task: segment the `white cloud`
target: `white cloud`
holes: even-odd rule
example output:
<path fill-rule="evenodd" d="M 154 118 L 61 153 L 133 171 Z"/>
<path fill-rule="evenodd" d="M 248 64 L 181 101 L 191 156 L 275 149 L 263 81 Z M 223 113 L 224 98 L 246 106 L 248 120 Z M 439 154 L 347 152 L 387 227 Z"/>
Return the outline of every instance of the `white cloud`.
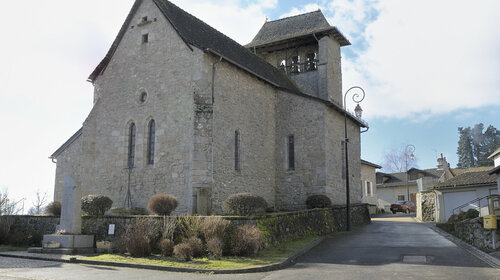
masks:
<path fill-rule="evenodd" d="M 229 0 L 219 1 L 213 0 L 209 1 L 205 0 L 193 0 L 189 1 L 173 0 L 173 3 L 181 7 L 188 12 L 202 20 L 214 28 L 241 44 L 245 44 L 250 42 L 265 22 L 266 18 L 265 9 L 275 8 L 277 4 L 277 0 L 268 0 L 252 1 L 252 4 L 246 5 L 240 0 Z"/>
<path fill-rule="evenodd" d="M 500 69 L 500 37 L 493 35 L 500 24 L 500 1 L 478 1 L 473 3 L 461 1 L 422 1 L 414 2 L 398 1 L 381 1 L 376 8 L 380 13 L 375 21 L 367 24 L 362 36 L 368 45 L 366 49 L 358 52 L 359 57 L 344 59 L 344 86 L 354 81 L 364 87 L 368 95 L 365 112 L 370 116 L 404 117 L 413 116 L 423 119 L 434 114 L 449 112 L 461 108 L 472 108 L 500 103 L 499 93 L 500 79 L 498 73 Z"/>
<path fill-rule="evenodd" d="M 280 18 L 283 18 L 297 15 L 309 12 L 315 11 L 322 8 L 321 7 L 321 6 L 317 4 L 308 4 L 301 8 L 293 7 L 290 11 L 286 13 L 281 15 Z"/>

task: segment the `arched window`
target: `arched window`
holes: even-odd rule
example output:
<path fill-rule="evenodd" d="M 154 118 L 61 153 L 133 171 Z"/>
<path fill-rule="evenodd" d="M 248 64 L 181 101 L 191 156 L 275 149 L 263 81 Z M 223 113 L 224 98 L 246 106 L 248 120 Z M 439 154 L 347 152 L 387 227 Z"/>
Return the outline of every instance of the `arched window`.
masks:
<path fill-rule="evenodd" d="M 131 123 L 129 128 L 128 155 L 128 168 L 132 168 L 134 167 L 135 151 L 135 145 L 136 131 L 136 127 L 134 123 Z"/>
<path fill-rule="evenodd" d="M 147 147 L 147 163 L 148 165 L 152 165 L 154 164 L 154 160 L 155 140 L 155 121 L 153 120 L 152 119 L 149 123 L 148 127 L 149 133 L 148 132 Z"/>

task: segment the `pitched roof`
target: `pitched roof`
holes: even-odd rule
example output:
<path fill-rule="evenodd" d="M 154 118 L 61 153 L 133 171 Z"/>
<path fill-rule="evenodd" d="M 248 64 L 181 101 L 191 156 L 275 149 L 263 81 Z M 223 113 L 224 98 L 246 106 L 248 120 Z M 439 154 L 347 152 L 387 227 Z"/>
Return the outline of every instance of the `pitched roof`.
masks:
<path fill-rule="evenodd" d="M 402 172 L 388 173 L 376 172 L 377 180 L 377 186 L 382 187 L 390 187 L 397 186 L 406 185 L 407 179 L 406 172 Z M 437 179 L 442 175 L 444 171 L 436 168 L 430 169 L 425 169 L 423 170 L 415 168 L 408 169 L 408 173 L 415 171 L 420 173 L 424 173 L 426 175 L 423 177 L 428 177 L 432 178 Z M 416 181 L 412 179 L 408 178 L 408 185 L 416 185 Z M 383 177 L 388 177 L 387 181 L 383 182 Z"/>
<path fill-rule="evenodd" d="M 491 170 L 494 167 L 492 166 L 483 166 L 479 167 L 461 168 L 456 168 L 452 169 L 453 174 L 456 176 L 466 173 L 472 172 L 485 171 Z"/>
<path fill-rule="evenodd" d="M 493 159 L 496 155 L 500 154 L 500 147 L 496 149 L 492 154 L 488 156 L 488 159 Z"/>
<path fill-rule="evenodd" d="M 324 32 L 331 33 L 340 44 L 342 46 L 350 45 L 350 42 L 340 33 L 336 27 L 332 27 L 325 18 L 323 14 L 320 10 L 303 14 L 266 22 L 252 41 L 245 47 L 251 47 L 263 45 L 285 40 L 292 38 Z"/>
<path fill-rule="evenodd" d="M 494 168 L 487 173 L 491 174 L 489 175 L 496 174 L 500 173 L 500 165 Z"/>
<path fill-rule="evenodd" d="M 464 173 L 438 184 L 435 188 L 438 189 L 448 188 L 469 187 L 496 184 L 496 175 L 490 174 L 488 170 L 486 171 L 470 172 Z"/>
<path fill-rule="evenodd" d="M 365 160 L 361 159 L 361 163 L 375 168 L 377 169 L 382 168 L 382 166 L 375 164 Z"/>
<path fill-rule="evenodd" d="M 296 85 L 281 71 L 252 53 L 236 42 L 197 18 L 191 15 L 170 2 L 165 0 L 153 0 L 156 5 L 180 36 L 188 45 L 192 45 L 205 51 L 212 53 L 217 56 L 221 56 L 227 61 L 242 69 L 275 86 L 282 89 L 293 92 L 300 92 Z M 106 56 L 88 78 L 93 82 L 106 67 L 114 53 L 126 31 L 136 11 L 142 2 L 142 0 L 136 0 L 126 20 Z"/>
<path fill-rule="evenodd" d="M 83 128 L 80 128 L 77 132 L 72 135 L 68 140 L 55 151 L 49 158 L 53 159 L 56 158 L 68 147 L 81 136 Z"/>

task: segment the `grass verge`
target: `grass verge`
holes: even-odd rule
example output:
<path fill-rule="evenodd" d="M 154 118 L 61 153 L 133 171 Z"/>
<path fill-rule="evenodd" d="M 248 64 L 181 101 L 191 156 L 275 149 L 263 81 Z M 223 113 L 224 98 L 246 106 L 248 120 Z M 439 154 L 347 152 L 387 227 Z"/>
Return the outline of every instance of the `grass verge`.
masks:
<path fill-rule="evenodd" d="M 0 252 L 17 251 L 27 251 L 28 248 L 26 247 L 18 247 L 3 245 L 1 245 L 0 248 Z"/>
<path fill-rule="evenodd" d="M 227 256 L 217 260 L 206 258 L 196 258 L 188 262 L 181 261 L 174 257 L 164 257 L 156 254 L 146 258 L 133 258 L 127 255 L 113 254 L 105 254 L 93 257 L 84 258 L 84 260 L 88 260 L 112 262 L 152 265 L 168 266 L 188 268 L 207 269 L 238 269 L 255 267 L 273 264 L 283 260 L 293 253 L 307 245 L 316 239 L 318 236 L 309 236 L 298 240 L 285 242 L 277 246 L 267 248 L 259 252 L 258 256 L 254 257 L 239 257 Z"/>

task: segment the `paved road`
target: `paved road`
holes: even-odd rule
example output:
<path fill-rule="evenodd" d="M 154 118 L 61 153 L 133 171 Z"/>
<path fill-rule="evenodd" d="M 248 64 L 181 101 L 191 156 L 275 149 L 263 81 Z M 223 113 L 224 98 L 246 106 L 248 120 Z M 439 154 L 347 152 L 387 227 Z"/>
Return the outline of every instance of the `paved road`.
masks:
<path fill-rule="evenodd" d="M 296 264 L 286 269 L 272 272 L 235 275 L 217 275 L 165 272 L 124 268 L 82 265 L 7 258 L 0 258 L 0 279 L 86 279 L 146 279 L 150 280 L 161 279 L 263 279 L 267 280 L 278 279 L 382 279 L 500 279 L 500 271 L 491 267 L 438 234 L 424 224 L 414 222 L 412 217 L 405 215 L 390 215 L 384 217 L 373 219 L 373 223 L 348 234 L 341 234 L 327 240 L 318 247 L 301 257 Z"/>

